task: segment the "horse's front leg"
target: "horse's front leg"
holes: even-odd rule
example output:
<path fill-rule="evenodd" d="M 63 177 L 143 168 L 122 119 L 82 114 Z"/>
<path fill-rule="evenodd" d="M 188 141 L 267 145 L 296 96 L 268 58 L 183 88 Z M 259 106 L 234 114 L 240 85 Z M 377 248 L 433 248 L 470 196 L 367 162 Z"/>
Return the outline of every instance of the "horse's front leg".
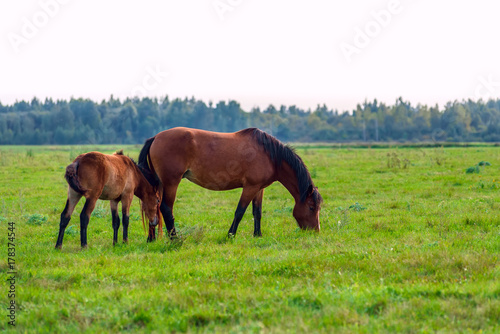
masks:
<path fill-rule="evenodd" d="M 123 243 L 128 243 L 128 233 L 129 219 L 129 215 L 127 211 L 127 213 L 123 213 L 122 211 L 123 229 Z"/>
<path fill-rule="evenodd" d="M 155 226 L 153 226 L 149 225 L 148 235 L 147 242 L 151 242 L 155 240 L 156 238 L 156 233 Z"/>
<path fill-rule="evenodd" d="M 254 219 L 254 237 L 262 237 L 261 228 L 262 205 L 263 196 L 263 193 L 264 189 L 261 189 L 257 194 L 252 201 L 252 211 Z"/>
<path fill-rule="evenodd" d="M 128 237 L 129 217 L 129 212 L 131 204 L 133 200 L 133 194 L 130 194 L 130 195 L 122 197 L 122 211 L 123 231 L 123 243 L 128 243 Z"/>
<path fill-rule="evenodd" d="M 113 246 L 117 243 L 118 233 L 120 225 L 120 219 L 117 211 L 118 207 L 119 200 L 111 200 L 110 203 L 111 210 L 112 216 L 113 237 Z M 124 225 L 125 227 L 125 222 Z"/>

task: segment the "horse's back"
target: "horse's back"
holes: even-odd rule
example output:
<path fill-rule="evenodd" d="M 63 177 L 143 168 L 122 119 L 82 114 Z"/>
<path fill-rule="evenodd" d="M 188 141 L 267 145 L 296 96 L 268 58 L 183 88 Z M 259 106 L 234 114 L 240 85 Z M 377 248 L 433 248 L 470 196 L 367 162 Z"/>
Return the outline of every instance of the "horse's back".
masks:
<path fill-rule="evenodd" d="M 272 166 L 268 156 L 253 138 L 245 130 L 233 133 L 224 133 L 186 128 L 173 128 L 159 133 L 152 144 L 150 154 L 154 167 L 164 182 L 171 178 L 175 181 L 184 176 L 193 182 L 208 189 L 219 190 L 242 187 L 249 182 L 256 183 L 266 183 L 272 175 Z"/>
<path fill-rule="evenodd" d="M 172 152 L 180 151 L 178 152 L 188 153 L 186 150 L 199 154 L 205 152 L 212 154 L 228 154 L 232 153 L 236 155 L 242 151 L 242 147 L 253 147 L 258 148 L 258 145 L 248 135 L 251 129 L 247 129 L 232 133 L 215 132 L 204 130 L 181 127 L 177 127 L 160 132 L 156 136 L 153 144 L 157 150 Z"/>
<path fill-rule="evenodd" d="M 132 181 L 132 173 L 129 159 L 121 154 L 115 154 L 109 155 L 98 152 L 88 152 L 77 157 L 74 162 L 78 164 L 78 176 L 83 186 L 92 191 L 93 195 L 105 200 L 114 199 L 120 196 L 123 191 L 129 186 Z"/>

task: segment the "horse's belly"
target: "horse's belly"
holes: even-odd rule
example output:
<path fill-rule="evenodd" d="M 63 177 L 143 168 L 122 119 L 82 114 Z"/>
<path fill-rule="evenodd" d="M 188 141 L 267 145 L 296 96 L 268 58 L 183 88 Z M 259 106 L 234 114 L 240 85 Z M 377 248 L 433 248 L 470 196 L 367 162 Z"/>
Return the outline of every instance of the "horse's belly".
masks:
<path fill-rule="evenodd" d="M 104 187 L 104 188 L 99 198 L 99 199 L 104 200 L 113 200 L 120 196 L 120 193 L 117 194 L 115 191 L 111 191 L 110 189 L 106 189 L 106 187 Z"/>
<path fill-rule="evenodd" d="M 105 185 L 103 189 L 99 198 L 99 199 L 104 200 L 114 200 L 118 198 L 122 195 L 123 191 L 123 188 L 119 187 L 110 187 L 106 185 Z"/>
<path fill-rule="evenodd" d="M 222 172 L 195 173 L 189 170 L 183 176 L 190 181 L 204 188 L 217 191 L 224 190 L 228 190 L 242 187 L 243 183 L 241 178 L 236 178 L 228 173 Z"/>
<path fill-rule="evenodd" d="M 118 169 L 114 168 L 108 170 L 108 175 L 107 173 L 106 181 L 100 196 L 99 199 L 104 200 L 113 200 L 117 199 L 122 196 L 122 194 L 129 192 L 131 185 L 129 180 L 130 176 L 126 174 L 120 173 Z"/>

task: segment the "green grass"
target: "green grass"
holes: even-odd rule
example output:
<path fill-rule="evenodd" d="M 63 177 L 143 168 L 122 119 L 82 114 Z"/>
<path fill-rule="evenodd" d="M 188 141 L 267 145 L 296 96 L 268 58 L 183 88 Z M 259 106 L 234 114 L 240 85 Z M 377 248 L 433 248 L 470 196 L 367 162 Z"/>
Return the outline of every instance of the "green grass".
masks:
<path fill-rule="evenodd" d="M 120 148 L 133 157 L 137 157 L 140 146 L 24 147 L 0 147 L 0 248 L 4 253 L 0 258 L 1 277 L 7 277 L 7 223 L 16 223 L 16 301 L 18 306 L 16 331 L 44 333 L 71 332 L 226 332 L 230 333 L 333 332 L 395 332 L 399 333 L 456 332 L 500 332 L 500 147 L 374 148 L 317 147 L 298 148 L 324 198 L 320 233 L 299 231 L 292 215 L 293 199 L 280 184 L 273 184 L 264 193 L 262 238 L 254 238 L 251 210 L 247 211 L 234 239 L 225 238 L 241 191 L 211 192 L 186 181 L 181 182 L 174 211 L 181 240 L 173 242 L 164 239 L 148 245 L 142 228 L 138 199 L 133 202 L 128 245 L 112 246 L 112 228 L 108 202 L 100 202 L 96 214 L 91 217 L 88 232 L 89 249 L 80 251 L 78 216 L 84 202 L 79 203 L 65 235 L 62 251 L 54 250 L 60 214 L 65 205 L 67 186 L 63 177 L 65 166 L 80 153 L 93 150 L 111 153 Z M 468 174 L 465 169 L 482 161 L 490 162 L 476 173 Z M 0 302 L 7 306 L 7 282 L 2 278 Z M 6 317 L 2 316 L 0 330 L 8 329 Z"/>

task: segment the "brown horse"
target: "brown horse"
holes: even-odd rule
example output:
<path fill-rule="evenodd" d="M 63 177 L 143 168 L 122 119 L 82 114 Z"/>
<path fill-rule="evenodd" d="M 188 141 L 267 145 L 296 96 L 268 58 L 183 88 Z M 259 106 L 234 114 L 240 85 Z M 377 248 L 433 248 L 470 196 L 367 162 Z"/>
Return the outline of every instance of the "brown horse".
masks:
<path fill-rule="evenodd" d="M 175 128 L 161 132 L 146 141 L 140 153 L 138 164 L 145 169 L 149 168 L 158 176 L 163 188 L 163 200 L 160 208 L 168 231 L 172 238 L 175 234 L 173 207 L 178 186 L 183 177 L 198 185 L 213 190 L 227 190 L 237 188 L 243 189 L 228 236 L 235 235 L 239 224 L 249 203 L 252 201 L 254 221 L 254 236 L 261 236 L 261 229 L 260 225 L 262 209 L 263 189 L 276 181 L 282 183 L 295 200 L 293 215 L 300 228 L 320 231 L 319 214 L 322 199 L 306 167 L 300 157 L 293 150 L 270 135 L 256 128 L 251 128 L 232 133 L 221 133 L 185 128 Z"/>
<path fill-rule="evenodd" d="M 112 214 L 112 224 L 114 232 L 113 239 L 113 246 L 117 241 L 120 220 L 117 212 L 118 202 L 122 201 L 123 239 L 124 244 L 128 241 L 129 209 L 134 195 L 141 199 L 142 208 L 149 220 L 150 225 L 156 226 L 158 222 L 158 210 L 160 199 L 155 186 L 155 177 L 147 170 L 141 171 L 132 159 L 123 155 L 122 150 L 112 155 L 108 155 L 97 152 L 92 152 L 80 155 L 66 168 L 65 177 L 68 183 L 68 198 L 64 210 L 61 214 L 59 234 L 55 248 L 61 249 L 65 230 L 71 218 L 71 215 L 82 196 L 87 198 L 80 216 L 80 236 L 82 249 L 87 246 L 87 228 L 91 214 L 98 199 L 109 200 Z M 147 241 L 154 239 L 150 236 Z"/>

